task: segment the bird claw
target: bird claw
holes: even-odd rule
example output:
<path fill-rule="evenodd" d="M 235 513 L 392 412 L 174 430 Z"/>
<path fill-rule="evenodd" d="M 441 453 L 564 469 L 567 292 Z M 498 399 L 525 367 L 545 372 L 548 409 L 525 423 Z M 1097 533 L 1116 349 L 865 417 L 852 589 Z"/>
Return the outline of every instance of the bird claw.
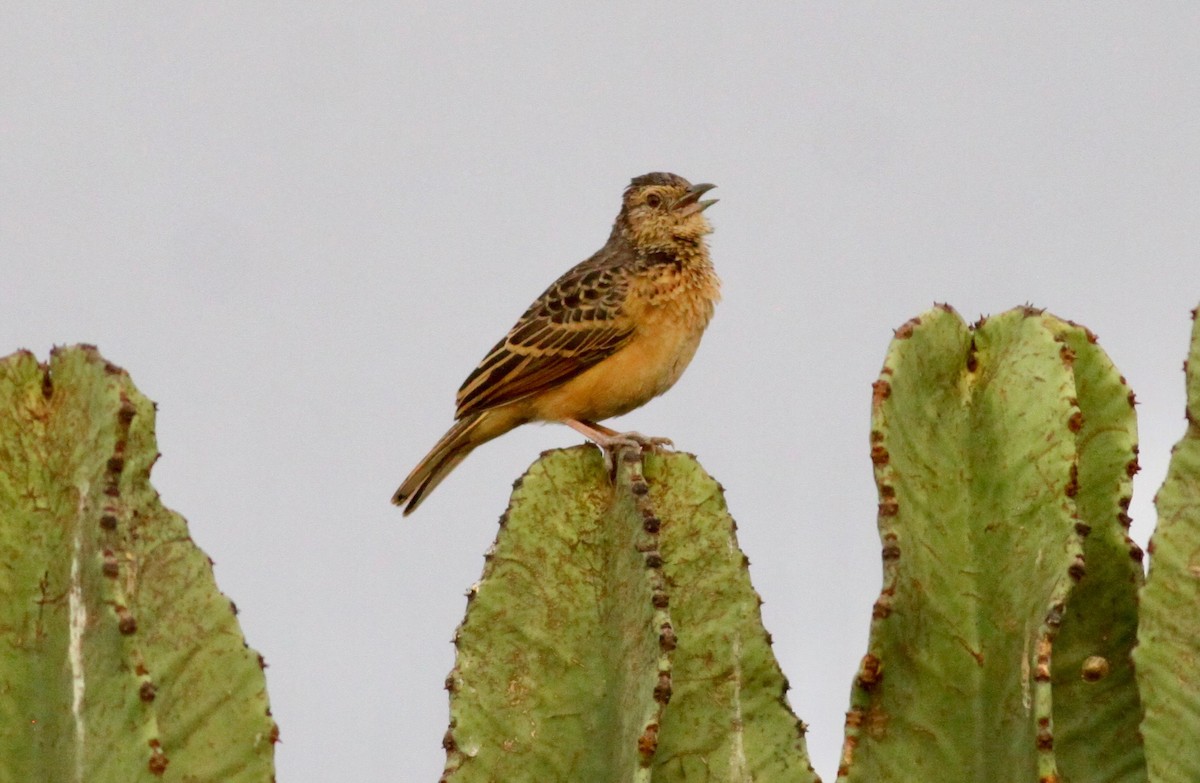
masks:
<path fill-rule="evenodd" d="M 648 451 L 656 451 L 666 448 L 673 448 L 673 442 L 668 438 L 662 437 L 646 436 L 636 432 L 625 432 L 614 434 L 606 437 L 604 442 L 600 444 L 605 450 L 617 450 L 623 448 L 636 449 L 643 452 Z"/>

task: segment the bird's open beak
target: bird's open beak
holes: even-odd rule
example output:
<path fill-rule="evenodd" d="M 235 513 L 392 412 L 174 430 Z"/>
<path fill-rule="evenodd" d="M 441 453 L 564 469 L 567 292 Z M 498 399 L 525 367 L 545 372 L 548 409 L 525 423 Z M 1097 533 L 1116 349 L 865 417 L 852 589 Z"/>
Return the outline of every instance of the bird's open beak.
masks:
<path fill-rule="evenodd" d="M 701 212 L 716 203 L 719 199 L 700 200 L 700 197 L 717 186 L 710 183 L 701 183 L 692 186 L 685 194 L 672 205 L 672 209 L 686 209 L 689 214 Z"/>

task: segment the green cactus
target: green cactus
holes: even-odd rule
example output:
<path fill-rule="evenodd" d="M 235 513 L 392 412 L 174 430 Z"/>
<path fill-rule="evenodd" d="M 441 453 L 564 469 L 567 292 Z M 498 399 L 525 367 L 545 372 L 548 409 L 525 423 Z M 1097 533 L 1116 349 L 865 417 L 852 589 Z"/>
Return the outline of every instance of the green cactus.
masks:
<path fill-rule="evenodd" d="M 277 729 L 269 711 L 260 657 L 245 645 L 231 603 L 215 589 L 209 559 L 191 542 L 183 518 L 163 507 L 148 478 L 156 453 L 153 405 L 137 391 L 124 371 L 104 361 L 91 346 L 55 350 L 46 365 L 24 351 L 0 360 L 0 548 L 0 693 L 0 782 L 35 781 L 203 781 L 271 781 Z"/>
<path fill-rule="evenodd" d="M 1187 388 L 1187 430 L 1181 441 L 1175 446 L 1166 479 L 1157 496 L 1158 522 L 1150 544 L 1151 564 L 1149 577 L 1141 595 L 1141 622 L 1134 657 L 1146 714 L 1142 727 L 1151 779 L 1157 783 L 1194 783 L 1200 779 L 1200 587 L 1200 320 L 1193 310 L 1193 330 L 1186 368 Z"/>
<path fill-rule="evenodd" d="M 1085 331 L 1030 309 L 1011 311 L 969 329 L 952 309 L 943 306 L 914 319 L 897 333 L 875 388 L 872 438 L 884 563 L 884 587 L 874 609 L 870 645 L 854 684 L 839 777 L 852 781 L 1146 780 L 1136 735 L 1138 701 L 1127 660 L 1136 618 L 1137 565 L 1121 526 L 1135 451 L 1133 408 L 1122 380 Z M 1085 577 L 1088 556 L 1096 558 L 1097 577 Z M 1073 603 L 1086 590 L 1095 606 Z"/>
<path fill-rule="evenodd" d="M 805 753 L 802 729 L 784 700 L 785 683 L 772 654 L 719 488 L 688 455 L 646 456 L 644 472 L 640 455 L 626 453 L 617 461 L 615 491 L 598 451 L 585 447 L 545 454 L 519 482 L 479 584 L 471 589 L 468 613 L 456 637 L 458 660 L 447 682 L 451 695 L 451 727 L 447 735 L 446 781 L 691 781 L 700 770 L 716 780 L 815 781 Z"/>
<path fill-rule="evenodd" d="M 1200 779 L 1200 435 L 1200 322 L 1195 326 L 1188 366 L 1188 426 L 1159 497 L 1151 576 L 1143 588 L 1140 551 L 1126 535 L 1138 444 L 1132 394 L 1089 330 L 1026 307 L 969 326 L 949 307 L 938 307 L 899 329 L 874 388 L 871 451 L 877 481 L 885 583 L 873 611 L 870 643 L 853 686 L 839 777 L 851 781 L 1193 782 Z M 620 451 L 610 466 L 592 446 L 544 454 L 518 484 L 457 636 L 444 781 L 697 781 L 815 782 L 800 722 L 793 715 L 720 486 L 688 455 Z M 192 544 L 182 518 L 163 508 L 148 480 L 154 458 L 153 407 L 121 372 L 87 346 L 55 351 L 45 366 L 25 352 L 0 360 L 0 659 L 0 781 L 270 781 L 276 729 L 268 708 L 260 658 L 244 644 L 230 604 L 214 587 L 209 560 Z"/>

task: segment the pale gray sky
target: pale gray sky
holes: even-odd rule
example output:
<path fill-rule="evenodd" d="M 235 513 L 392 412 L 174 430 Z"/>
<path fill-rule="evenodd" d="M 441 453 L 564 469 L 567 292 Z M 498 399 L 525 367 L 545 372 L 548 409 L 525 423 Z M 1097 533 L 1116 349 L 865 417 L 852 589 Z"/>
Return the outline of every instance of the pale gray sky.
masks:
<path fill-rule="evenodd" d="M 1092 327 L 1139 396 L 1143 470 L 1136 480 L 1135 534 L 1145 544 L 1171 444 L 1181 435 L 1188 310 L 1200 302 L 1200 5 L 1178 4 L 623 3 L 509 4 L 171 3 L 134 6 L 6 3 L 0 11 L 0 353 L 93 341 L 160 405 L 155 485 L 215 561 L 219 585 L 238 603 L 247 640 L 267 657 L 270 697 L 283 734 L 277 757 L 280 782 L 435 780 L 442 767 L 452 636 L 514 480 L 543 449 L 580 442 L 565 426 L 526 427 L 480 449 L 408 520 L 387 503 L 392 490 L 450 423 L 455 389 L 477 361 L 551 279 L 602 245 L 629 177 L 659 169 L 718 184 L 712 247 L 726 296 L 691 369 L 675 389 L 617 425 L 675 439 L 724 484 L 797 713 L 811 726 L 809 747 L 820 775 L 832 781 L 852 675 L 862 652 L 881 573 L 868 445 L 869 395 L 894 326 L 941 300 L 971 319 L 1029 301 Z"/>

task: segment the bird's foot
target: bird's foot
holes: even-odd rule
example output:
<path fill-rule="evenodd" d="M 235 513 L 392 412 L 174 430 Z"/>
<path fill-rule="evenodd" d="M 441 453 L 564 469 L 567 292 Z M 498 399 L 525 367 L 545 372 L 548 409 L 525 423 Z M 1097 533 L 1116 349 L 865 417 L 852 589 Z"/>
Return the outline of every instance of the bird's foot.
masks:
<path fill-rule="evenodd" d="M 618 432 L 595 422 L 578 420 L 565 420 L 566 424 L 587 437 L 606 451 L 611 452 L 624 448 L 635 449 L 642 451 L 655 451 L 665 448 L 673 448 L 673 443 L 669 438 L 646 436 L 636 432 Z"/>
<path fill-rule="evenodd" d="M 663 437 L 647 436 L 637 432 L 620 432 L 607 436 L 608 443 L 599 443 L 604 448 L 636 448 L 642 451 L 656 451 L 666 448 L 673 448 L 673 443 L 671 439 Z"/>
<path fill-rule="evenodd" d="M 645 436 L 636 432 L 624 432 L 604 436 L 602 440 L 597 440 L 597 444 L 601 446 L 603 452 L 605 465 L 612 481 L 617 482 L 617 463 L 619 459 L 632 460 L 639 460 L 642 454 L 649 452 L 659 452 L 665 447 L 670 447 L 674 444 L 667 438 Z"/>

